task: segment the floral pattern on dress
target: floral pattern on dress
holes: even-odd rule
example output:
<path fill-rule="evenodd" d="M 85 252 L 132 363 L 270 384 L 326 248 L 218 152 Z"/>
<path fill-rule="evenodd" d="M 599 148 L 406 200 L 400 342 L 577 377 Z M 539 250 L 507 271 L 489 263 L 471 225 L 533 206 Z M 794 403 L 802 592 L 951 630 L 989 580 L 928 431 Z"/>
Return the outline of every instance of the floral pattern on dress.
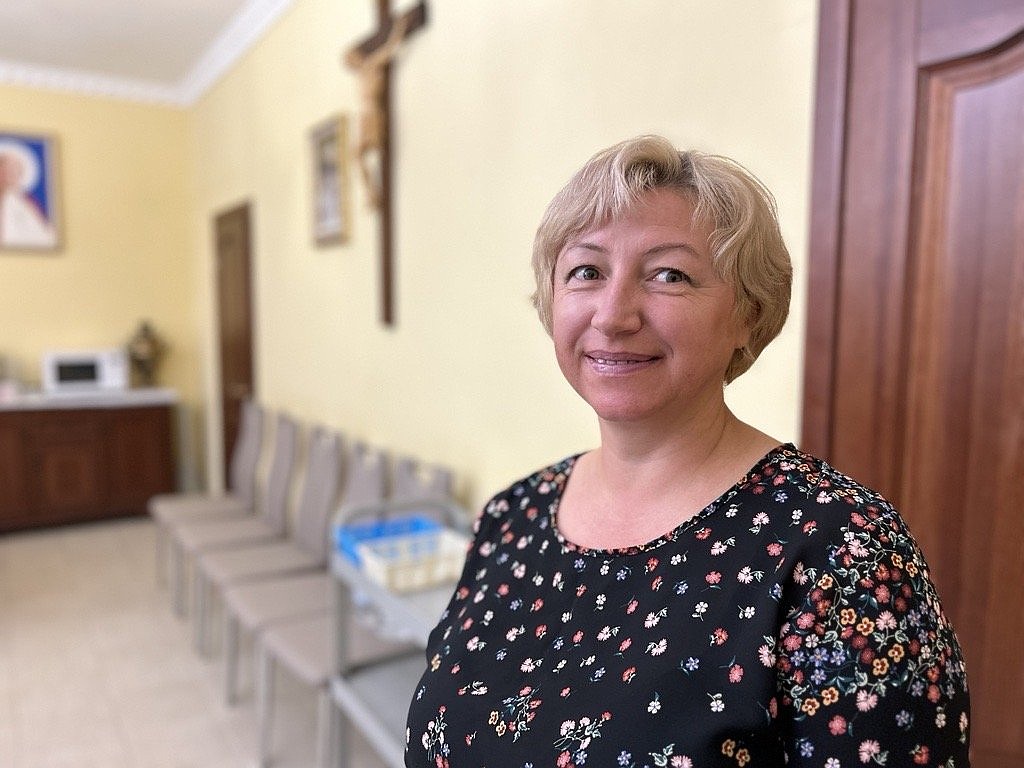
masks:
<path fill-rule="evenodd" d="M 407 720 L 407 766 L 512 767 L 620 766 L 626 768 L 793 765 L 838 768 L 867 765 L 968 766 L 969 706 L 964 666 L 957 638 L 943 612 L 925 561 L 903 520 L 886 500 L 818 460 L 787 444 L 771 452 L 731 489 L 694 518 L 646 545 L 613 550 L 590 550 L 563 540 L 557 529 L 558 504 L 577 457 L 571 457 L 512 485 L 485 505 L 459 585 L 428 644 L 426 670 L 416 690 Z"/>

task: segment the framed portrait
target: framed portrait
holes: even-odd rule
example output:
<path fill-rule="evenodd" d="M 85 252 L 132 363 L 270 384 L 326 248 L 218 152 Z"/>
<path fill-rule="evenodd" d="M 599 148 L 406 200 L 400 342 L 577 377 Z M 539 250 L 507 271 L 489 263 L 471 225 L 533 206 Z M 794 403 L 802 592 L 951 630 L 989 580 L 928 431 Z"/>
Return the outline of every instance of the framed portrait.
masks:
<path fill-rule="evenodd" d="M 57 155 L 56 141 L 52 137 L 0 131 L 0 249 L 52 251 L 59 248 L 61 236 L 61 229 L 58 200 Z"/>
<path fill-rule="evenodd" d="M 350 196 L 348 180 L 348 122 L 346 116 L 334 116 L 312 128 L 311 134 L 311 150 L 313 174 L 313 230 L 315 243 L 325 245 L 346 242 L 350 233 Z"/>

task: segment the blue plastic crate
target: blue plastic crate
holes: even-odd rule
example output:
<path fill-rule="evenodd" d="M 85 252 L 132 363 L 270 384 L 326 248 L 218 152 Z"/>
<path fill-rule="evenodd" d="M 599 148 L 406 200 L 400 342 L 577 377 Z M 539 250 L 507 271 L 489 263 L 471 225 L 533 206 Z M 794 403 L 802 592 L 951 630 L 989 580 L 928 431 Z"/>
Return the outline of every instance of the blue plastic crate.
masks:
<path fill-rule="evenodd" d="M 359 552 L 360 545 L 390 538 L 436 533 L 444 527 L 436 519 L 427 516 L 411 514 L 382 519 L 377 519 L 343 524 L 335 527 L 334 536 L 336 549 L 358 565 L 362 565 L 362 559 Z"/>

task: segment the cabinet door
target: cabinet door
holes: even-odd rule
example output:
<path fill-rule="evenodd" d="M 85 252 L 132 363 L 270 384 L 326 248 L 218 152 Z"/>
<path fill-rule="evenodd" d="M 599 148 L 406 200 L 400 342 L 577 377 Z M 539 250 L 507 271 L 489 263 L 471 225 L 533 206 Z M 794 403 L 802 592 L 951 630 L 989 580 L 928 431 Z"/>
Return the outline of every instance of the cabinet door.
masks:
<path fill-rule="evenodd" d="M 4 414 L 0 420 L 0 532 L 18 526 L 21 520 L 31 515 L 33 507 L 26 479 L 29 475 L 27 463 L 23 448 L 23 420 L 20 414 Z"/>
<path fill-rule="evenodd" d="M 34 451 L 39 473 L 38 480 L 39 504 L 44 516 L 53 515 L 63 520 L 86 519 L 102 516 L 107 483 L 107 469 L 102 450 L 97 450 L 103 438 L 100 422 L 88 413 L 49 414 L 40 421 L 37 433 L 34 437 Z"/>
<path fill-rule="evenodd" d="M 148 500 L 154 495 L 174 491 L 176 471 L 170 405 L 153 407 L 67 410 L 46 410 L 0 413 L 0 532 L 54 524 L 79 522 L 126 515 L 145 514 Z"/>
<path fill-rule="evenodd" d="M 106 427 L 109 450 L 109 512 L 116 514 L 143 513 L 150 496 L 174 490 L 175 470 L 171 434 L 171 409 L 167 407 L 148 407 L 113 411 L 109 413 Z"/>

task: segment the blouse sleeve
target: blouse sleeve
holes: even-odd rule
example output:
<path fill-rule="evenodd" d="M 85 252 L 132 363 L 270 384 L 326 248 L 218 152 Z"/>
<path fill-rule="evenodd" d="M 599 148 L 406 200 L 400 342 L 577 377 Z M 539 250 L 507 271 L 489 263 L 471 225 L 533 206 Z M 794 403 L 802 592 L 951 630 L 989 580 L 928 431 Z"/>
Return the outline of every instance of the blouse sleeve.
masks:
<path fill-rule="evenodd" d="M 923 556 L 899 515 L 885 503 L 846 507 L 842 514 L 850 517 L 831 546 L 809 554 L 794 569 L 784 604 L 788 607 L 775 644 L 778 716 L 791 766 L 837 768 L 862 765 L 967 767 L 968 763 L 969 700 L 963 659 L 957 638 L 944 613 Z"/>

